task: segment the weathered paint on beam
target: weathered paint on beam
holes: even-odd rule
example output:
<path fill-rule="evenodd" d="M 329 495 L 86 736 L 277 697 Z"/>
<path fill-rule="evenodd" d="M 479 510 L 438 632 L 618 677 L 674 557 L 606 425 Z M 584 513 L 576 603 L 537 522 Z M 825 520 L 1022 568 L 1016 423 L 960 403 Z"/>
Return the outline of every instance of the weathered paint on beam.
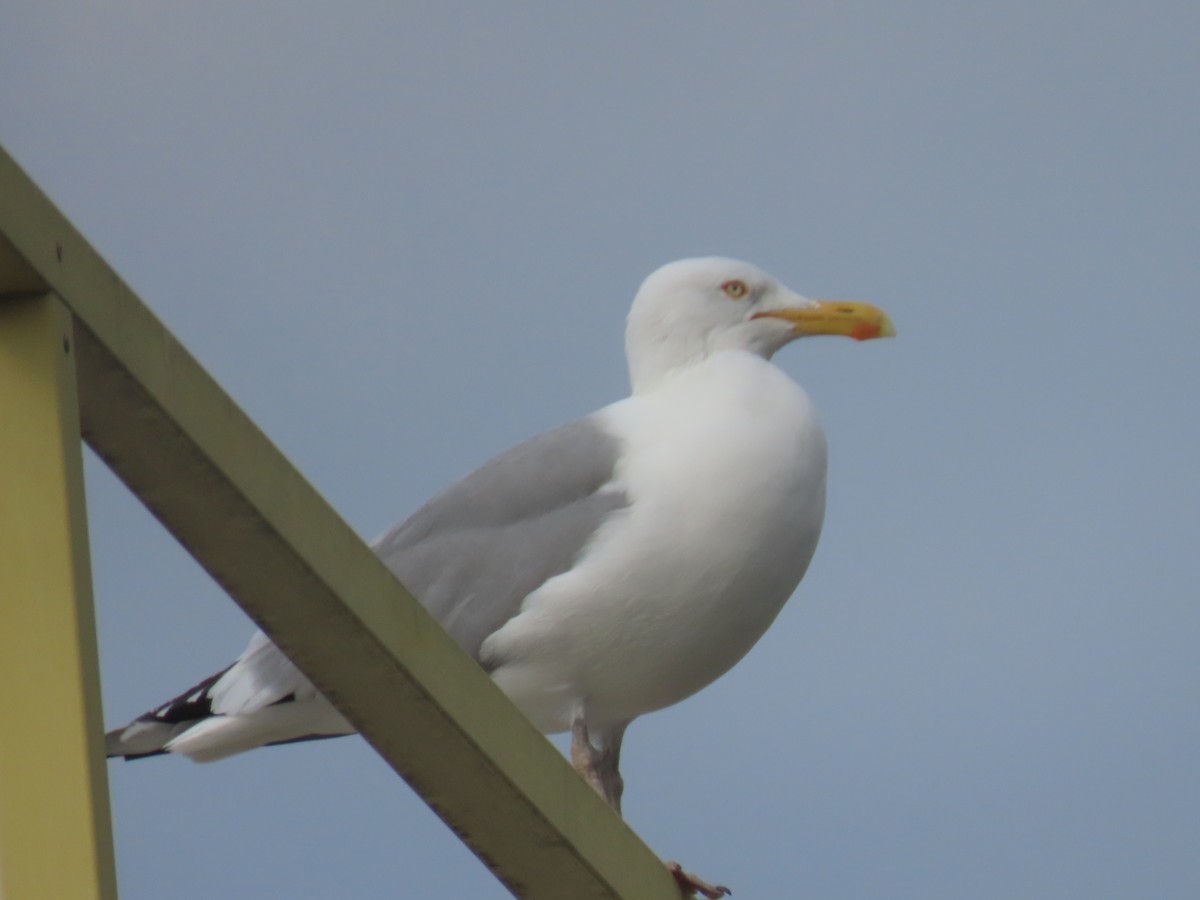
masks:
<path fill-rule="evenodd" d="M 82 426 L 86 440 L 151 510 L 358 728 L 397 772 L 401 774 L 516 895 L 529 898 L 598 897 L 679 898 L 676 886 L 652 851 L 586 787 L 558 752 L 525 719 L 397 581 L 7 156 L 0 153 L 0 229 L 18 258 L 60 296 L 77 318 Z"/>
<path fill-rule="evenodd" d="M 54 296 L 44 296 L 0 297 L 0 897 L 116 900 L 116 890 L 106 772 L 103 756 L 99 679 L 87 538 L 71 315 Z"/>

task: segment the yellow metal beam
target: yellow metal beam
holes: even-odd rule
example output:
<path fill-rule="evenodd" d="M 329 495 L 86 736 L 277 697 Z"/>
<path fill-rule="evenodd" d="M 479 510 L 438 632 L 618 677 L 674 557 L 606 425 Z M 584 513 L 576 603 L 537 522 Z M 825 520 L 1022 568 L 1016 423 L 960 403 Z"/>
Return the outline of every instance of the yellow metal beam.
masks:
<path fill-rule="evenodd" d="M 73 334 L 70 314 L 54 296 L 0 299 L 0 898 L 116 898 L 109 805 L 101 736 L 103 729 L 85 514 Z"/>
<path fill-rule="evenodd" d="M 678 898 L 679 892 L 661 862 L 595 794 L 401 585 L 8 157 L 0 151 L 0 230 L 21 270 L 44 281 L 76 315 L 82 429 L 87 441 L 193 555 L 514 893 L 527 898 Z"/>

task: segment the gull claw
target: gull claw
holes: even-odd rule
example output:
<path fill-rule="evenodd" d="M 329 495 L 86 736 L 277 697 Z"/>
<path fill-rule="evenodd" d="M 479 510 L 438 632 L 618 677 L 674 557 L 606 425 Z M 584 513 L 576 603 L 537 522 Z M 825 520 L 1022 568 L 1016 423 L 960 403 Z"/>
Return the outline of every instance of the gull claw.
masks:
<path fill-rule="evenodd" d="M 666 866 L 686 897 L 695 897 L 698 893 L 709 900 L 718 900 L 722 897 L 732 895 L 732 890 L 726 886 L 710 884 L 689 873 L 685 872 L 679 863 L 672 861 L 667 861 Z"/>

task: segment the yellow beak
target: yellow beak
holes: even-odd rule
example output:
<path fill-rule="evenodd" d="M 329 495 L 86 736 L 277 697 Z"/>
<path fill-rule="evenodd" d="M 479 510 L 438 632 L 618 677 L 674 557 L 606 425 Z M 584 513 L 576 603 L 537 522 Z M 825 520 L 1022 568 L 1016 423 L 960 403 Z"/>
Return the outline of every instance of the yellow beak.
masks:
<path fill-rule="evenodd" d="M 867 303 L 848 301 L 817 300 L 807 307 L 790 307 L 756 313 L 752 318 L 771 317 L 782 319 L 792 324 L 794 332 L 798 335 L 844 335 L 860 340 L 895 336 L 896 330 L 888 314 L 878 307 Z"/>

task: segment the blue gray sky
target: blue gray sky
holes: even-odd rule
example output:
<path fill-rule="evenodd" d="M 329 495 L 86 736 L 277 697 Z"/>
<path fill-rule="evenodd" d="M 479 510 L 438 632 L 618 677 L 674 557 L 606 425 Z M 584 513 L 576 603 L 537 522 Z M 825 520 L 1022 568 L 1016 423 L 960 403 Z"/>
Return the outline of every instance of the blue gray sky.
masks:
<path fill-rule="evenodd" d="M 778 357 L 821 407 L 831 443 L 830 513 L 813 569 L 774 627 L 745 661 L 700 696 L 634 723 L 626 740 L 627 819 L 657 850 L 735 888 L 738 898 L 1193 898 L 1200 889 L 1200 742 L 1197 587 L 1200 280 L 1200 5 L 1186 3 L 525 4 L 65 3 L 12 0 L 0 7 L 0 141 L 365 539 L 380 533 L 441 486 L 516 441 L 625 395 L 622 320 L 638 282 L 663 261 L 710 252 L 747 258 L 808 295 L 870 299 L 892 312 L 900 337 L 867 345 L 812 339 Z M 124 898 L 502 897 L 506 892 L 358 738 L 262 751 L 207 767 L 165 759 L 110 767 L 120 884 Z M 94 457 L 86 468 L 106 718 L 118 724 L 226 664 L 243 648 L 250 623 Z"/>

